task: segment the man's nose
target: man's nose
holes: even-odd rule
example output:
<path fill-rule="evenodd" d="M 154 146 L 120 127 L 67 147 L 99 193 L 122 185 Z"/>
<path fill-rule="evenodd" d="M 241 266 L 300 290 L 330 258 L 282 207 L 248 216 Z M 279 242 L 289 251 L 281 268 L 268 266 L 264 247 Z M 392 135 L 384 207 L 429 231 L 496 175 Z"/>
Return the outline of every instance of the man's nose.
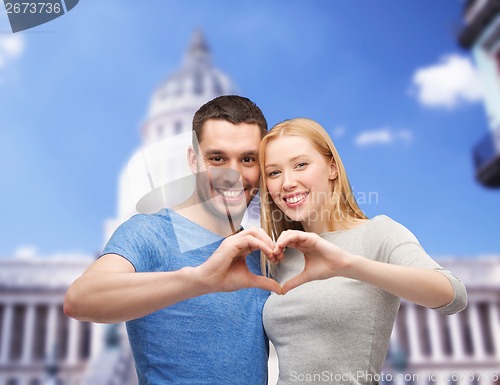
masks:
<path fill-rule="evenodd" d="M 221 184 L 227 188 L 234 188 L 241 187 L 241 175 L 239 170 L 233 168 L 229 166 L 230 167 L 222 167 L 214 169 L 213 172 L 214 179 L 218 180 L 217 184 Z"/>

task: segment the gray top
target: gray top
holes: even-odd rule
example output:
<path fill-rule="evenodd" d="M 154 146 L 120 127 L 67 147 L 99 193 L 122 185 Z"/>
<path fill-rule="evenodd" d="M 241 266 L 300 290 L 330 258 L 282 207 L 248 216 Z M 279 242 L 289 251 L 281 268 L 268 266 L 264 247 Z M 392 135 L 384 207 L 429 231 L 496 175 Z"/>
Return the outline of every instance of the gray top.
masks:
<path fill-rule="evenodd" d="M 374 376 L 379 373 L 387 353 L 391 333 L 400 302 L 398 297 L 364 282 L 342 277 L 336 277 L 325 280 L 309 282 L 298 287 L 281 297 L 272 293 L 264 306 L 263 319 L 266 332 L 276 349 L 279 362 L 279 385 L 303 383 L 352 384 L 375 384 Z M 386 216 L 381 215 L 368 220 L 354 229 L 321 234 L 321 237 L 354 254 L 382 262 L 438 270 L 448 278 L 452 284 L 455 295 L 452 302 L 435 310 L 444 314 L 450 314 L 463 310 L 467 301 L 465 288 L 461 281 L 442 268 L 426 254 L 413 234 L 403 226 Z M 303 254 L 294 249 L 287 249 L 285 258 L 277 267 L 275 278 L 282 284 L 303 270 L 304 264 Z"/>

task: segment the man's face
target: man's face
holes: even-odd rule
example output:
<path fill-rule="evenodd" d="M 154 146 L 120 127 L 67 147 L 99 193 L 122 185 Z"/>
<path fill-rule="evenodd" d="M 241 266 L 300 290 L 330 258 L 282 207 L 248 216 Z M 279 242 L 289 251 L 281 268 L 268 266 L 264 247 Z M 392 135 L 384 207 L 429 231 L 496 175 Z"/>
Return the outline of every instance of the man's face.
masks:
<path fill-rule="evenodd" d="M 189 160 L 192 171 L 196 173 L 196 185 L 198 197 L 208 211 L 217 217 L 227 219 L 229 215 L 233 218 L 241 218 L 250 202 L 258 191 L 259 179 L 258 149 L 261 139 L 259 128 L 257 124 L 233 124 L 227 121 L 211 119 L 205 122 L 199 149 L 190 151 Z"/>

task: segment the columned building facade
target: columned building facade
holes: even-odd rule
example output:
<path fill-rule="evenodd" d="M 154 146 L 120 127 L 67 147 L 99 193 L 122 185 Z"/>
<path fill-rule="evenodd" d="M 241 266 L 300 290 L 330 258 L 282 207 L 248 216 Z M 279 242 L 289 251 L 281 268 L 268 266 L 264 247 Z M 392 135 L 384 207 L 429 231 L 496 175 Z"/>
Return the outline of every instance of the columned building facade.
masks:
<path fill-rule="evenodd" d="M 463 312 L 449 316 L 441 315 L 434 311 L 405 301 L 401 305 L 391 339 L 390 349 L 384 368 L 385 373 L 390 373 L 395 377 L 406 379 L 404 383 L 425 384 L 500 384 L 500 260 L 498 256 L 490 258 L 439 260 L 441 264 L 461 278 L 466 286 L 468 294 L 468 306 Z"/>
<path fill-rule="evenodd" d="M 13 259 L 9 260 L 0 260 L 0 385 L 40 385 L 50 383 L 65 385 L 76 385 L 81 383 L 87 363 L 93 354 L 98 351 L 101 339 L 94 325 L 67 318 L 63 313 L 63 300 L 65 292 L 70 283 L 92 262 L 88 259 L 75 260 L 59 259 L 46 260 L 42 259 Z"/>
<path fill-rule="evenodd" d="M 64 294 L 70 283 L 84 271 L 93 259 L 49 259 L 35 258 L 0 260 L 0 385 L 41 385 L 50 384 L 73 385 L 133 385 L 137 383 L 132 357 L 123 328 L 112 325 L 101 325 L 75 321 L 64 316 L 62 309 Z M 465 311 L 451 316 L 443 316 L 434 311 L 403 301 L 398 314 L 391 339 L 390 348 L 379 382 L 387 384 L 421 384 L 500 385 L 500 256 L 438 260 L 445 268 L 452 271 L 465 282 L 470 303 Z M 270 356 L 270 385 L 277 377 L 276 357 Z"/>

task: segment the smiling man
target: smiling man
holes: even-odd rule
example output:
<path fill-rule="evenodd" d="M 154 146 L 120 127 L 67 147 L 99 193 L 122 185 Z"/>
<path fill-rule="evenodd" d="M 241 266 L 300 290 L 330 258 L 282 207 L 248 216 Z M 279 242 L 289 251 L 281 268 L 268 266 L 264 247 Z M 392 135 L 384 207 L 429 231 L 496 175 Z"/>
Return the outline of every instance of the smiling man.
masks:
<path fill-rule="evenodd" d="M 267 384 L 268 343 L 262 325 L 262 309 L 270 290 L 280 293 L 282 288 L 273 280 L 260 275 L 259 250 L 271 255 L 274 244 L 264 232 L 257 229 L 241 230 L 240 224 L 247 206 L 258 191 L 259 176 L 258 151 L 260 140 L 267 130 L 267 123 L 260 109 L 249 99 L 238 96 L 222 96 L 202 105 L 193 118 L 193 146 L 188 149 L 189 166 L 196 176 L 196 189 L 187 201 L 171 209 L 167 208 L 151 215 L 136 215 L 120 226 L 112 236 L 99 259 L 67 290 L 64 307 L 66 315 L 80 320 L 107 323 L 126 322 L 140 384 Z"/>

